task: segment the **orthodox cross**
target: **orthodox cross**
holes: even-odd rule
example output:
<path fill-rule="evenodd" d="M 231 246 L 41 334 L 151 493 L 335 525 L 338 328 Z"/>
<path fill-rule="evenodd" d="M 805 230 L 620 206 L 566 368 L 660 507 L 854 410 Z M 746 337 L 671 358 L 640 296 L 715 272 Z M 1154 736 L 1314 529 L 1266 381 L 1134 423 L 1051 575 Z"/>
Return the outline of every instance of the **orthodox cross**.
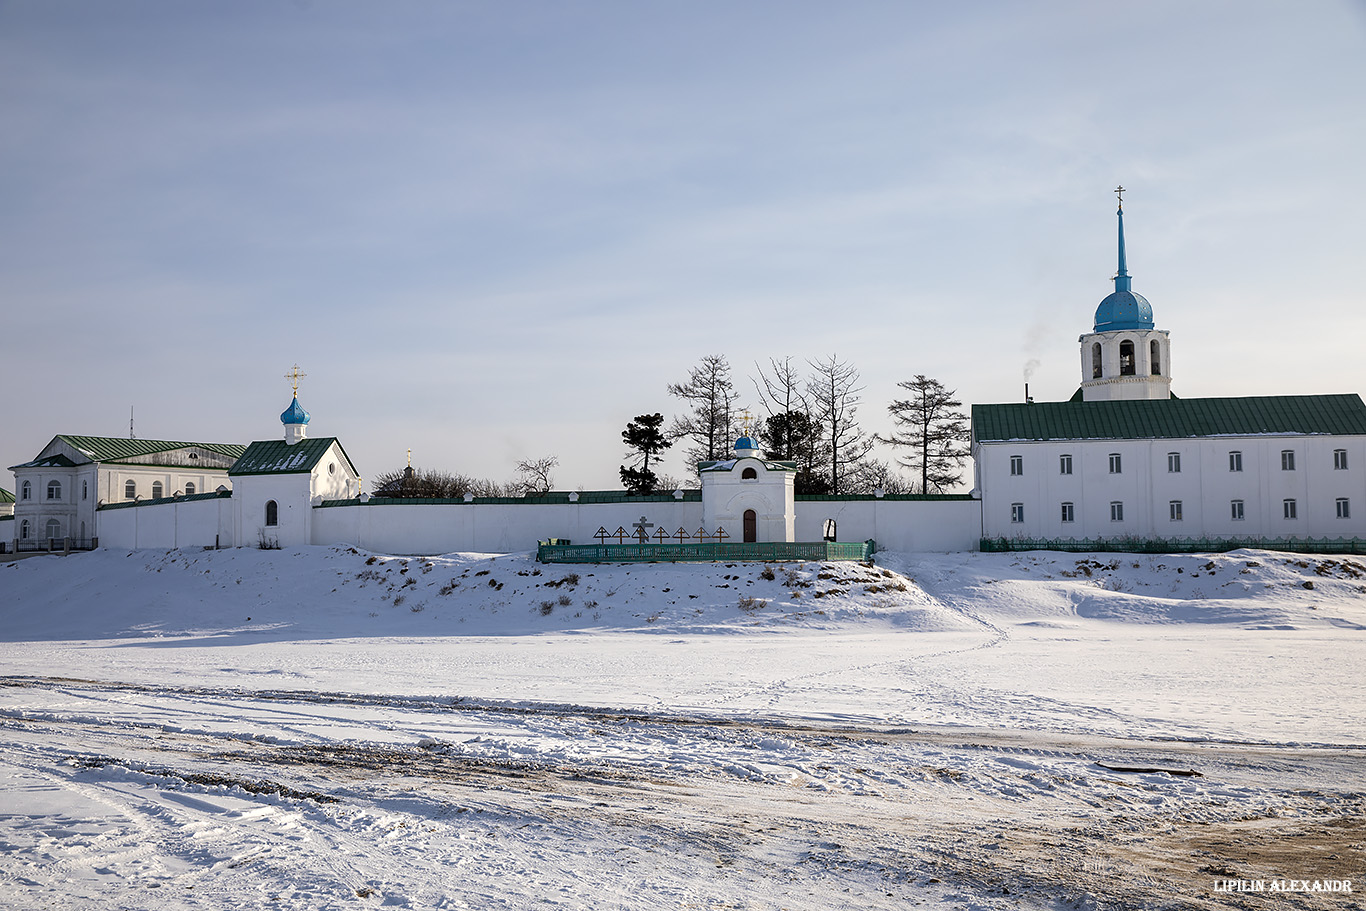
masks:
<path fill-rule="evenodd" d="M 1119 206 L 1122 210 L 1122 194 L 1125 189 L 1122 185 L 1117 187 L 1115 191 L 1118 197 L 1119 202 Z"/>
<path fill-rule="evenodd" d="M 633 523 L 633 527 L 638 530 L 634 537 L 643 542 L 648 542 L 649 535 L 646 529 L 654 527 L 654 523 L 650 523 L 646 521 L 646 517 L 642 516 L 639 522 Z"/>
<path fill-rule="evenodd" d="M 747 437 L 752 436 L 753 418 L 748 408 L 742 411 L 742 421 L 743 435 Z"/>
<path fill-rule="evenodd" d="M 294 394 L 297 398 L 298 384 L 299 379 L 307 376 L 300 371 L 299 367 L 296 363 L 290 373 L 286 374 L 285 378 L 291 381 Z"/>

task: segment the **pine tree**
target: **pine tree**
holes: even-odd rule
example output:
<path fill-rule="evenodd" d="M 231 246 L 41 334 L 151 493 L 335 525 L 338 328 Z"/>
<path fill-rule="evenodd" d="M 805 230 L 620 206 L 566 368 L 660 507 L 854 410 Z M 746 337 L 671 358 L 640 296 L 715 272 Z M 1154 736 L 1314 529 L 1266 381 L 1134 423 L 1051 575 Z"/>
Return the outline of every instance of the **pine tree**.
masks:
<path fill-rule="evenodd" d="M 886 437 L 878 437 L 879 441 L 910 449 L 910 454 L 899 461 L 904 465 L 920 473 L 920 493 L 939 491 L 957 484 L 962 480 L 964 461 L 969 457 L 971 433 L 968 416 L 961 411 L 962 403 L 955 398 L 956 392 L 945 388 L 939 381 L 917 374 L 913 380 L 900 382 L 898 386 L 910 393 L 910 398 L 893 401 L 887 408 L 895 423 L 905 429 Z"/>
<path fill-rule="evenodd" d="M 661 413 L 636 416 L 622 433 L 622 439 L 629 449 L 628 457 L 640 456 L 640 468 L 619 467 L 622 485 L 633 495 L 652 493 L 658 486 L 659 478 L 650 468 L 650 460 L 672 444 L 661 431 L 664 419 Z"/>

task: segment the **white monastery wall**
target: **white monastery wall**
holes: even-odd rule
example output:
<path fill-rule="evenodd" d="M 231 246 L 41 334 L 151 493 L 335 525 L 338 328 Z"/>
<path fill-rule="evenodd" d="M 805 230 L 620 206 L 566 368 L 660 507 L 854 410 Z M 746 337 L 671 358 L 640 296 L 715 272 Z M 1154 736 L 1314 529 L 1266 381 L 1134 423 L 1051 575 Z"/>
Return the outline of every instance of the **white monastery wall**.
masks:
<path fill-rule="evenodd" d="M 837 536 L 840 541 L 853 542 L 873 539 L 879 550 L 910 552 L 952 552 L 977 550 L 981 533 L 981 501 L 968 499 L 916 500 L 873 498 L 843 499 L 799 499 L 795 503 L 797 541 L 822 541 L 825 520 L 834 519 L 837 524 Z"/>
<path fill-rule="evenodd" d="M 177 501 L 103 510 L 98 513 L 99 546 L 114 549 L 169 549 L 187 547 L 230 546 L 234 544 L 232 532 L 232 503 L 229 498 L 216 497 L 199 500 Z"/>
<path fill-rule="evenodd" d="M 429 554 L 453 552 L 501 553 L 534 550 L 539 539 L 560 538 L 579 544 L 597 543 L 595 535 L 601 527 L 611 533 L 622 527 L 629 534 L 634 532 L 633 525 L 643 518 L 655 526 L 647 530 L 653 534 L 661 527 L 672 536 L 681 527 L 692 534 L 702 525 L 702 503 L 695 501 L 629 501 L 618 503 L 527 503 L 385 504 L 330 506 L 314 510 L 314 544 L 351 544 L 367 550 L 405 554 Z"/>

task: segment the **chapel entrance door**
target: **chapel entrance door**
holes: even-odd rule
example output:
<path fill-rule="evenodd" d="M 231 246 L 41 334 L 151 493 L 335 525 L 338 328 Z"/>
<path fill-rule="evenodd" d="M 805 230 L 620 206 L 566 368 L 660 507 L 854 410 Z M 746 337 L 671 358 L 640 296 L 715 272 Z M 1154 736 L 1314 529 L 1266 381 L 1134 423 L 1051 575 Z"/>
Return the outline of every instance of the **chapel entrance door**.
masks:
<path fill-rule="evenodd" d="M 745 511 L 743 517 L 743 539 L 744 543 L 753 543 L 757 542 L 757 515 L 755 510 L 750 509 Z"/>

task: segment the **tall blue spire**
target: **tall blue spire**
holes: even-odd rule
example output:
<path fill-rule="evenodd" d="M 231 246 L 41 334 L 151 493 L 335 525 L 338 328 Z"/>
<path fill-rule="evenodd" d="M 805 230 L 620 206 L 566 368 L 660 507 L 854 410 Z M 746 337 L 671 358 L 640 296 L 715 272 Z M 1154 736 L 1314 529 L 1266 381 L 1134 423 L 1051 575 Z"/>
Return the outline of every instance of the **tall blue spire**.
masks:
<path fill-rule="evenodd" d="M 1118 221 L 1118 269 L 1114 279 L 1116 291 L 1131 291 L 1131 279 L 1127 271 L 1123 220 L 1122 197 L 1123 187 L 1119 186 L 1116 191 L 1119 196 L 1119 205 L 1117 213 Z"/>
<path fill-rule="evenodd" d="M 1095 332 L 1122 330 L 1150 330 L 1154 328 L 1151 306 L 1143 296 L 1131 291 L 1131 280 L 1127 268 L 1123 222 L 1122 198 L 1123 188 L 1119 186 L 1116 190 L 1120 200 L 1118 212 L 1118 269 L 1113 279 L 1115 287 L 1113 292 L 1102 301 L 1096 312 Z"/>

